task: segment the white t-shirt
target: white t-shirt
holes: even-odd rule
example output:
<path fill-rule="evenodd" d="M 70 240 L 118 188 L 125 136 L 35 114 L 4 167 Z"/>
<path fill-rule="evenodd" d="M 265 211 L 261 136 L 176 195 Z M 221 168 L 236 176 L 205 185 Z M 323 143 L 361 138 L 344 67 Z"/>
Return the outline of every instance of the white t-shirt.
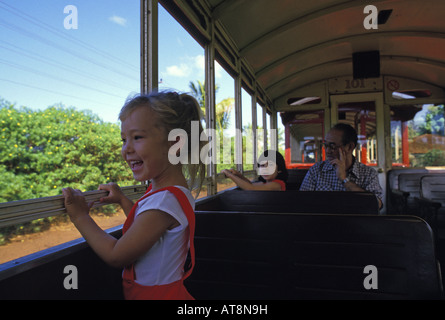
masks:
<path fill-rule="evenodd" d="M 143 255 L 135 262 L 134 267 L 136 277 L 135 282 L 139 284 L 148 286 L 168 284 L 181 279 L 183 275 L 183 269 L 189 247 L 189 234 L 188 221 L 177 199 L 170 191 L 166 190 L 150 196 L 144 199 L 139 202 L 135 212 L 135 218 L 139 214 L 148 210 L 153 209 L 160 210 L 172 216 L 181 224 L 171 230 L 167 230 L 148 252 Z M 180 186 L 176 186 L 186 195 L 193 209 L 195 208 L 195 201 L 191 193 L 187 188 Z"/>

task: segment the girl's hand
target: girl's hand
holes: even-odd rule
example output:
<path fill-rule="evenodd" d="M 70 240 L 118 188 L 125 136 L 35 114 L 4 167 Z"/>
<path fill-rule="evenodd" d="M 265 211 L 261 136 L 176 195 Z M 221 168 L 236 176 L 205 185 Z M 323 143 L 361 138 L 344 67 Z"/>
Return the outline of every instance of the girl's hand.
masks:
<path fill-rule="evenodd" d="M 80 190 L 74 190 L 71 188 L 63 188 L 62 192 L 65 198 L 65 207 L 68 214 L 72 222 L 79 218 L 83 216 L 88 216 L 90 210 L 94 203 L 94 202 L 87 203 L 84 196 Z"/>
<path fill-rule="evenodd" d="M 223 172 L 227 177 L 231 175 L 239 177 L 243 177 L 241 173 L 234 169 L 226 169 L 222 170 L 222 174 Z"/>
<path fill-rule="evenodd" d="M 98 191 L 99 190 L 105 190 L 109 192 L 108 196 L 107 196 L 100 198 L 100 203 L 110 203 L 108 204 L 114 203 L 121 204 L 124 197 L 126 196 L 124 194 L 118 185 L 117 183 L 111 182 L 111 183 L 99 185 Z"/>
<path fill-rule="evenodd" d="M 124 211 L 124 213 L 128 216 L 134 204 L 133 201 L 128 198 L 122 191 L 118 184 L 117 184 L 113 182 L 107 184 L 103 184 L 99 186 L 98 190 L 105 190 L 109 192 L 107 196 L 100 198 L 100 203 L 112 204 L 114 203 L 119 204 Z"/>

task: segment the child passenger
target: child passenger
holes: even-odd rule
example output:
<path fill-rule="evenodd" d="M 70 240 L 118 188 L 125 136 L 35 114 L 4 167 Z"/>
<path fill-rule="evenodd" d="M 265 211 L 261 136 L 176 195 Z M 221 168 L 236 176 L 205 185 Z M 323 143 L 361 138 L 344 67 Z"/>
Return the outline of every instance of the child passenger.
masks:
<path fill-rule="evenodd" d="M 259 176 L 259 181 L 255 182 L 250 181 L 239 172 L 233 169 L 226 169 L 221 172 L 236 183 L 238 187 L 244 190 L 250 190 L 269 191 L 273 190 L 280 191 L 285 191 L 288 174 L 284 159 L 280 153 L 274 150 L 267 150 L 258 158 L 258 167 L 257 171 Z"/>
<path fill-rule="evenodd" d="M 183 165 L 169 163 L 169 149 L 178 141 L 168 141 L 168 133 L 174 129 L 183 129 L 188 135 L 188 142 L 191 137 L 191 121 L 199 121 L 199 132 L 203 132 L 200 123 L 200 109 L 196 100 L 189 95 L 172 92 L 155 92 L 148 95 L 138 96 L 126 102 L 120 113 L 122 143 L 122 156 L 132 170 L 135 179 L 139 181 L 152 181 L 147 191 L 135 204 L 125 196 L 117 184 L 111 183 L 99 186 L 99 190 L 110 191 L 107 196 L 99 200 L 103 203 L 119 203 L 127 216 L 121 239 L 116 239 L 101 229 L 88 214 L 93 203 L 88 204 L 80 191 L 69 188 L 63 189 L 66 209 L 73 223 L 94 251 L 109 265 L 124 268 L 123 275 L 124 295 L 126 299 L 154 299 L 158 300 L 171 299 L 193 299 L 183 284 L 183 280 L 191 273 L 194 263 L 194 251 L 193 240 L 195 223 L 194 212 L 195 202 L 190 190 L 197 183 L 201 187 L 205 174 L 205 167 L 204 163 Z M 191 268 L 184 273 L 184 266 L 189 248 L 192 262 Z M 188 182 L 185 178 L 185 174 L 190 178 Z"/>

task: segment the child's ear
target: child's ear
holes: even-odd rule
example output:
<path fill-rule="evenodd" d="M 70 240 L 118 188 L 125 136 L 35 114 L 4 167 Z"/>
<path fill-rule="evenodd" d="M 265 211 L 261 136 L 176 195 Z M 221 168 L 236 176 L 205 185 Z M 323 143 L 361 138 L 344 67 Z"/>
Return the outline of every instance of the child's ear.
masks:
<path fill-rule="evenodd" d="M 168 141 L 169 145 L 169 147 L 171 147 L 177 143 L 180 142 L 181 138 L 180 136 L 176 136 L 176 139 L 174 140 L 170 140 Z"/>
<path fill-rule="evenodd" d="M 181 152 L 179 151 L 182 150 L 186 145 L 187 141 L 187 137 L 183 137 L 179 135 L 177 136 L 176 136 L 175 140 L 168 141 L 169 145 L 169 154 L 175 156 L 179 156 Z"/>

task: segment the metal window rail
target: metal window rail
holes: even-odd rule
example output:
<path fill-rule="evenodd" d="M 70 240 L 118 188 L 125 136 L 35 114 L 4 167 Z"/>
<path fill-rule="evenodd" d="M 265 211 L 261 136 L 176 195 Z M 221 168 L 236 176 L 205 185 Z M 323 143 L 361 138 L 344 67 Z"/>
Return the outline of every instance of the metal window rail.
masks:
<path fill-rule="evenodd" d="M 48 197 L 35 199 L 14 201 L 5 203 L 0 203 L 0 228 L 32 221 L 34 220 L 66 213 L 63 195 Z M 145 192 L 148 186 L 144 185 L 135 185 L 137 186 L 122 187 L 121 189 L 128 198 L 132 200 L 139 199 Z M 101 197 L 107 196 L 108 192 L 101 190 L 96 191 L 83 192 L 87 202 L 95 201 L 99 201 Z M 96 203 L 93 207 L 99 207 L 107 204 Z"/>

